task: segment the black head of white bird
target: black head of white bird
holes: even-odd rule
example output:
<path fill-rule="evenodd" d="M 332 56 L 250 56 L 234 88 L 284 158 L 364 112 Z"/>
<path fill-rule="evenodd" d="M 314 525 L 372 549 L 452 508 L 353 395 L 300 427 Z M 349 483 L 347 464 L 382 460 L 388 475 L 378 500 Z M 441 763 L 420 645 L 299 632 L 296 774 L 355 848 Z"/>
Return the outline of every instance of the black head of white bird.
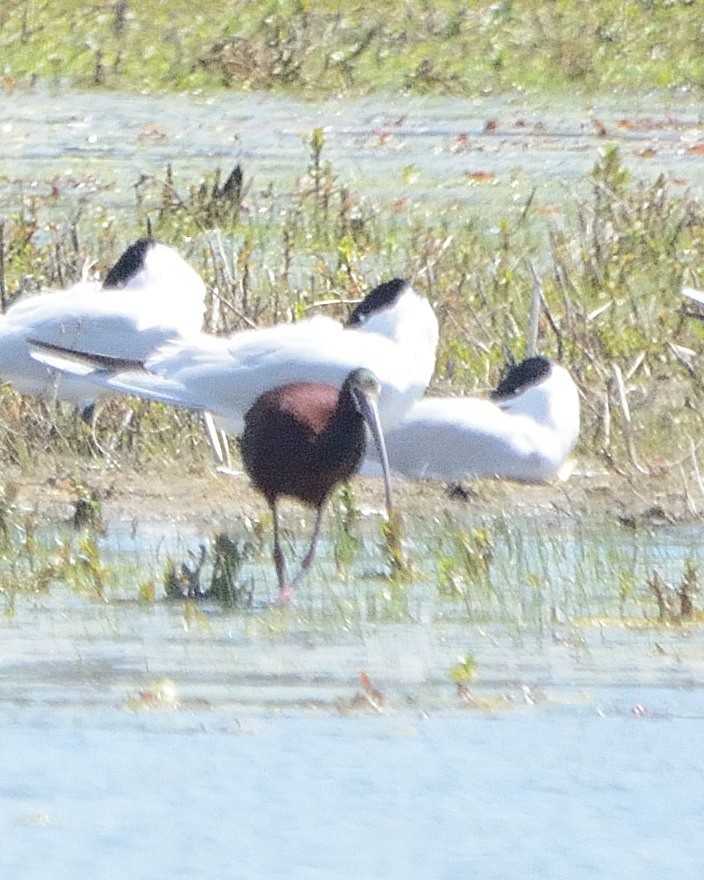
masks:
<path fill-rule="evenodd" d="M 491 399 L 498 402 L 510 399 L 522 393 L 528 388 L 537 384 L 548 378 L 552 370 L 552 364 L 548 359 L 541 356 L 532 356 L 516 364 L 509 365 L 498 385 L 491 393 Z"/>
<path fill-rule="evenodd" d="M 138 276 L 140 272 L 144 271 L 147 265 L 147 258 L 152 250 L 156 247 L 156 243 L 153 239 L 145 237 L 137 240 L 128 246 L 105 276 L 102 285 L 103 289 L 122 288 L 126 286 Z"/>
<path fill-rule="evenodd" d="M 511 416 L 528 417 L 544 438 L 550 437 L 555 449 L 564 450 L 565 458 L 576 444 L 580 428 L 580 409 L 578 388 L 568 371 L 560 365 L 540 356 L 534 356 L 509 367 L 504 377 L 490 396 L 500 409 Z"/>
<path fill-rule="evenodd" d="M 419 346 L 419 357 L 432 357 L 433 363 L 437 346 L 439 333 L 437 318 L 427 298 L 415 292 L 408 279 L 395 278 L 378 285 L 355 307 L 345 323 L 346 328 L 379 334 L 400 342 L 415 340 Z"/>
<path fill-rule="evenodd" d="M 401 278 L 395 278 L 387 282 L 383 282 L 373 289 L 354 309 L 346 321 L 346 327 L 361 327 L 376 314 L 387 309 L 393 309 L 410 287 L 410 282 Z"/>
<path fill-rule="evenodd" d="M 345 334 L 355 335 L 359 342 L 360 363 L 365 363 L 374 371 L 382 385 L 380 412 L 385 429 L 399 422 L 410 408 L 425 392 L 434 372 L 439 335 L 438 320 L 428 299 L 415 291 L 407 279 L 395 278 L 377 285 L 355 308 L 344 325 Z M 375 338 L 388 341 L 383 348 L 372 343 Z M 369 362 L 361 357 L 367 352 L 375 354 Z"/>

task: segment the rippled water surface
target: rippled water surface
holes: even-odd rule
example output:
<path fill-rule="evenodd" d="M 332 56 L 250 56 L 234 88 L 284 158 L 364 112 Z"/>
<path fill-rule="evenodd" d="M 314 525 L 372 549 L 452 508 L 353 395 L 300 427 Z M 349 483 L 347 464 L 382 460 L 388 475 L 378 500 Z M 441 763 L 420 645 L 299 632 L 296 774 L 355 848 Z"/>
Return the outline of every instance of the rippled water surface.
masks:
<path fill-rule="evenodd" d="M 267 602 L 273 574 L 267 558 L 251 563 L 244 576 L 255 577 L 258 597 L 250 610 L 226 611 L 212 602 L 196 607 L 160 600 L 146 606 L 136 601 L 136 581 L 163 566 L 166 552 L 186 559 L 203 534 L 185 525 L 164 534 L 153 524 L 113 524 L 101 544 L 104 562 L 117 572 L 107 603 L 59 586 L 44 594 L 15 597 L 14 611 L 0 622 L 0 871 L 8 877 L 67 877 L 298 877 L 487 878 L 522 877 L 698 877 L 701 871 L 704 762 L 699 744 L 704 712 L 704 631 L 698 621 L 661 626 L 644 582 L 652 568 L 677 583 L 687 558 L 700 566 L 699 535 L 688 529 L 612 534 L 567 522 L 498 521 L 482 522 L 494 539 L 491 583 L 466 602 L 440 596 L 434 534 L 411 535 L 419 577 L 394 597 L 376 573 L 381 566 L 374 543 L 356 559 L 351 580 L 336 579 L 329 543 L 292 609 L 281 611 Z M 477 670 L 473 680 L 460 688 L 449 673 L 470 654 Z M 633 597 L 621 598 L 614 582 L 630 570 L 636 577 Z"/>
<path fill-rule="evenodd" d="M 463 201 L 503 212 L 513 204 L 522 204 L 531 194 L 550 211 L 566 201 L 564 185 L 588 173 L 606 144 L 620 144 L 624 163 L 635 173 L 651 179 L 663 172 L 699 192 L 704 178 L 700 147 L 704 139 L 704 110 L 692 99 L 651 95 L 531 102 L 521 96 L 468 99 L 376 98 L 306 103 L 271 96 L 224 94 L 209 97 L 124 95 L 112 93 L 27 93 L 6 94 L 0 107 L 0 159 L 8 179 L 0 189 L 0 205 L 11 208 L 20 189 L 25 193 L 53 191 L 78 200 L 98 192 L 105 207 L 134 205 L 134 184 L 144 175 L 163 176 L 168 162 L 173 165 L 178 183 L 195 181 L 206 171 L 240 162 L 253 187 L 292 185 L 307 167 L 311 130 L 320 126 L 325 132 L 324 156 L 340 179 L 361 196 L 400 198 L 429 207 L 450 201 Z"/>

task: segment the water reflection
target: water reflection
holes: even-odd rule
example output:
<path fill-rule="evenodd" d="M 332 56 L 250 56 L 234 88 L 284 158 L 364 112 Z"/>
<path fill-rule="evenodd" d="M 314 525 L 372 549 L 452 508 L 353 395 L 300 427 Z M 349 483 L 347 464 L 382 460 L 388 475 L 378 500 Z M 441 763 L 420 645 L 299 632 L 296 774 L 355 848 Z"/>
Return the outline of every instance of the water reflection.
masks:
<path fill-rule="evenodd" d="M 0 728 L 4 758 L 0 784 L 1 868 L 4 877 L 44 878 L 50 852 L 53 878 L 74 878 L 89 863 L 91 875 L 156 878 L 197 876 L 269 878 L 274 876 L 317 877 L 463 878 L 629 876 L 657 880 L 664 876 L 697 878 L 704 853 L 700 840 L 703 764 L 697 736 L 703 716 L 704 633 L 699 622 L 655 625 L 655 605 L 639 596 L 621 616 L 600 617 L 619 589 L 605 577 L 623 563 L 645 573 L 654 564 L 674 579 L 686 557 L 699 561 L 696 534 L 686 528 L 640 533 L 563 522 L 548 524 L 517 518 L 510 526 L 501 519 L 460 524 L 489 530 L 495 546 L 491 585 L 474 583 L 471 603 L 438 596 L 437 558 L 429 554 L 448 526 L 417 536 L 419 578 L 395 596 L 383 580 L 364 576 L 378 567 L 374 522 L 367 525 L 368 544 L 349 581 L 336 579 L 330 544 L 293 609 L 223 610 L 213 603 L 136 602 L 136 581 L 159 571 L 166 553 L 185 554 L 204 538 L 203 529 L 146 522 L 112 523 L 100 545 L 104 564 L 122 572 L 107 602 L 55 585 L 45 594 L 16 596 L 14 612 L 0 622 Z M 448 674 L 470 654 L 477 677 L 462 686 Z M 277 592 L 268 556 L 249 573 Z M 549 593 L 549 600 L 523 602 L 531 592 Z"/>

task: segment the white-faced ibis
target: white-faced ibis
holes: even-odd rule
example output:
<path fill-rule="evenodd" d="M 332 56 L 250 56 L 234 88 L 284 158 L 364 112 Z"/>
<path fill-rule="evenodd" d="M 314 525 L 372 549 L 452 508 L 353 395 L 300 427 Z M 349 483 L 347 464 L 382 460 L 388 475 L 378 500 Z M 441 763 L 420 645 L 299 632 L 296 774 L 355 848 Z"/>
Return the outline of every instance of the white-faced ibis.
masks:
<path fill-rule="evenodd" d="M 140 239 L 128 247 L 101 283 L 97 281 L 83 281 L 63 291 L 46 291 L 16 300 L 0 318 L 0 380 L 10 383 L 18 392 L 68 401 L 84 410 L 106 391 L 90 379 L 77 375 L 63 375 L 32 358 L 29 339 L 69 349 L 76 349 L 143 360 L 168 340 L 200 332 L 204 311 L 205 287 L 200 277 L 172 248 L 148 239 Z"/>
<path fill-rule="evenodd" d="M 541 357 L 532 357 L 510 368 L 490 399 L 469 397 L 424 398 L 415 404 L 402 422 L 385 433 L 385 441 L 391 471 L 410 478 L 453 480 L 474 477 L 497 477 L 530 482 L 543 482 L 555 476 L 566 462 L 578 439 L 580 420 L 579 394 L 575 383 L 565 369 Z M 379 467 L 369 461 L 363 468 L 363 473 L 375 473 Z"/>
<path fill-rule="evenodd" d="M 262 393 L 290 382 L 316 382 L 340 388 L 346 376 L 359 365 L 370 369 L 381 383 L 379 410 L 384 429 L 398 422 L 425 390 L 433 372 L 438 338 L 438 322 L 427 299 L 415 293 L 408 282 L 396 279 L 377 286 L 356 308 L 345 326 L 322 315 L 295 323 L 238 332 L 224 339 L 204 334 L 190 340 L 174 340 L 147 359 L 107 356 L 96 347 L 57 344 L 35 354 L 44 362 L 72 373 L 79 372 L 102 387 L 174 405 L 212 412 L 220 427 L 234 436 L 242 432 L 244 415 Z"/>
<path fill-rule="evenodd" d="M 375 376 L 366 367 L 350 372 L 340 389 L 323 383 L 298 382 L 286 384 L 263 393 L 246 413 L 244 430 L 240 439 L 240 449 L 244 466 L 254 485 L 264 496 L 272 512 L 274 545 L 273 555 L 278 579 L 280 601 L 287 602 L 291 590 L 310 566 L 313 560 L 325 503 L 334 487 L 351 476 L 357 469 L 364 456 L 366 445 L 366 425 L 371 430 L 381 462 L 385 462 L 384 442 L 377 410 L 380 386 Z M 289 581 L 281 545 L 277 506 L 280 497 L 291 497 L 317 510 L 311 539 L 297 575 Z M 388 471 L 384 466 L 387 510 L 391 511 L 391 493 Z"/>

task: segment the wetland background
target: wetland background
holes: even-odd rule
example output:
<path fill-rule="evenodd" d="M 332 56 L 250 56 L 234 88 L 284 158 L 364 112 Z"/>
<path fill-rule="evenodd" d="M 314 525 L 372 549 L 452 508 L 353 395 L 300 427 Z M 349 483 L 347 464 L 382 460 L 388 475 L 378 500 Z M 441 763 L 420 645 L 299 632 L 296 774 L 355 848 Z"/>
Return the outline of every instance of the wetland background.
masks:
<path fill-rule="evenodd" d="M 386 5 L 382 13 L 366 4 L 201 4 L 40 2 L 25 0 L 0 10 L 3 73 L 0 112 L 0 291 L 3 309 L 18 296 L 104 272 L 129 242 L 146 231 L 179 249 L 210 287 L 207 329 L 217 333 L 309 315 L 318 309 L 342 318 L 353 300 L 388 275 L 408 275 L 433 303 L 442 329 L 433 392 L 479 394 L 492 386 L 505 359 L 523 357 L 536 277 L 543 294 L 538 349 L 568 367 L 582 393 L 583 430 L 569 481 L 544 488 L 477 482 L 452 499 L 440 485 L 398 485 L 408 569 L 398 571 L 380 528 L 378 486 L 365 480 L 338 494 L 327 518 L 325 552 L 291 612 L 271 608 L 270 524 L 245 479 L 217 475 L 195 415 L 118 399 L 101 405 L 93 434 L 66 408 L 0 390 L 1 550 L 0 698 L 4 742 L 0 855 L 4 876 L 74 876 L 90 865 L 94 876 L 279 875 L 284 864 L 293 876 L 420 876 L 606 875 L 699 877 L 702 762 L 696 735 L 702 716 L 701 547 L 702 325 L 684 315 L 678 288 L 701 283 L 704 137 L 701 12 L 693 2 Z M 226 586 L 206 602 L 182 597 L 195 584 Z M 290 545 L 298 547 L 302 513 L 289 513 Z"/>

